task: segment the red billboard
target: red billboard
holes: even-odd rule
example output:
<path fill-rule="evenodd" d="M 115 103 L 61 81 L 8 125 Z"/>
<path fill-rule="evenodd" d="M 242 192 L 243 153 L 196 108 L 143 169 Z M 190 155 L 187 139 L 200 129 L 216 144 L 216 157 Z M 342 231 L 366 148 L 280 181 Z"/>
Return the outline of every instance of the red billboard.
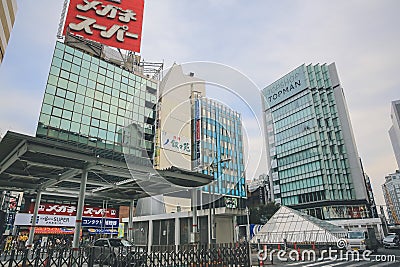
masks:
<path fill-rule="evenodd" d="M 59 204 L 41 203 L 39 206 L 38 214 L 57 215 L 72 216 L 76 216 L 77 207 L 73 205 Z M 87 217 L 95 217 L 118 218 L 118 213 L 116 209 L 110 208 L 104 209 L 99 207 L 85 206 L 82 216 Z M 32 203 L 29 210 L 29 213 L 33 214 L 34 208 L 34 203 Z"/>
<path fill-rule="evenodd" d="M 140 52 L 144 4 L 144 0 L 103 0 L 99 1 L 93 0 L 70 0 L 69 6 L 63 33 L 65 35 L 68 27 L 71 34 L 78 35 L 83 37 L 106 45 L 131 51 Z"/>

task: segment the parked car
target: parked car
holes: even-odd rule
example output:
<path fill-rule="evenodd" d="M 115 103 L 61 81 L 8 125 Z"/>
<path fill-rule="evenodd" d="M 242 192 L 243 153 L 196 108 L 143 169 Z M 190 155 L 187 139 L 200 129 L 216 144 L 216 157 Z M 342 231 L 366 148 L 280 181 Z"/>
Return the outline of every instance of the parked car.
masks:
<path fill-rule="evenodd" d="M 137 248 L 130 242 L 124 239 L 114 238 L 100 238 L 93 243 L 92 248 L 92 256 L 94 261 L 99 263 L 106 264 L 111 266 L 115 266 L 121 263 L 124 266 L 140 266 L 144 260 L 142 250 Z"/>
<path fill-rule="evenodd" d="M 400 246 L 400 239 L 398 235 L 396 234 L 390 234 L 384 238 L 383 241 L 383 246 L 386 248 L 399 248 Z"/>

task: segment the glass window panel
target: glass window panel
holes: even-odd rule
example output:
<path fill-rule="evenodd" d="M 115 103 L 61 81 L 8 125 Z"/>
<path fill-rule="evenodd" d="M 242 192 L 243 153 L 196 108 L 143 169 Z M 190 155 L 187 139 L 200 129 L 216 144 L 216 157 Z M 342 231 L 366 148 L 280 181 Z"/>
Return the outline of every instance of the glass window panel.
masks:
<path fill-rule="evenodd" d="M 107 122 L 102 120 L 101 122 L 100 120 L 100 128 L 105 129 L 107 129 Z"/>
<path fill-rule="evenodd" d="M 79 77 L 79 79 L 78 83 L 84 86 L 88 85 L 87 84 L 88 79 L 83 77 Z"/>
<path fill-rule="evenodd" d="M 52 63 L 52 65 L 60 68 L 62 63 L 62 60 L 58 58 L 54 57 Z"/>
<path fill-rule="evenodd" d="M 80 71 L 80 76 L 84 76 L 82 77 L 88 78 L 89 76 L 89 70 L 82 68 Z"/>
<path fill-rule="evenodd" d="M 90 125 L 90 116 L 84 115 L 82 115 L 82 123 L 86 125 Z"/>
<path fill-rule="evenodd" d="M 68 81 L 66 79 L 60 78 L 59 78 L 58 82 L 58 86 L 64 89 L 66 89 L 68 84 Z"/>
<path fill-rule="evenodd" d="M 70 120 L 72 119 L 72 112 L 67 110 L 64 110 L 63 113 L 62 117 L 65 119 Z"/>
<path fill-rule="evenodd" d="M 60 89 L 62 88 L 57 88 L 57 90 L 56 95 L 60 97 L 65 98 L 66 94 L 66 90 Z"/>
<path fill-rule="evenodd" d="M 69 110 L 71 111 L 73 110 L 74 102 L 69 100 L 65 100 L 64 107 L 64 108 Z"/>
<path fill-rule="evenodd" d="M 94 98 L 95 96 L 95 90 L 91 89 L 92 88 L 87 88 L 86 91 L 86 96 L 90 98 Z"/>
<path fill-rule="evenodd" d="M 67 46 L 65 46 L 65 52 L 70 54 L 73 55 L 74 51 L 75 50 L 71 47 Z"/>
<path fill-rule="evenodd" d="M 70 71 L 72 64 L 66 61 L 63 61 L 61 64 L 61 69 L 63 69 L 67 71 Z"/>
<path fill-rule="evenodd" d="M 61 107 L 65 106 L 64 105 L 64 99 L 59 97 L 55 97 L 54 102 L 54 106 Z"/>
<path fill-rule="evenodd" d="M 66 97 L 67 99 L 73 101 L 74 101 L 75 97 L 75 93 L 68 91 L 67 90 Z"/>
<path fill-rule="evenodd" d="M 74 111 L 78 113 L 83 113 L 83 110 L 84 106 L 82 104 L 75 102 L 74 107 Z"/>
<path fill-rule="evenodd" d="M 61 119 L 56 117 L 51 117 L 50 120 L 50 126 L 52 127 L 59 128 L 60 126 Z"/>
<path fill-rule="evenodd" d="M 77 83 L 69 81 L 68 84 L 67 90 L 68 89 L 70 91 L 75 92 L 77 91 L 77 87 L 78 87 Z"/>
<path fill-rule="evenodd" d="M 89 69 L 90 67 L 90 63 L 89 62 L 84 60 L 85 61 L 82 61 L 81 67 L 86 68 L 84 69 Z M 84 57 L 87 56 L 85 53 Z"/>
<path fill-rule="evenodd" d="M 98 133 L 99 129 L 95 127 L 90 127 L 89 134 L 90 136 L 97 137 L 98 135 Z"/>
<path fill-rule="evenodd" d="M 54 95 L 56 91 L 56 87 L 53 85 L 47 84 L 46 91 L 47 94 Z"/>
<path fill-rule="evenodd" d="M 89 128 L 91 128 L 87 125 L 80 125 L 80 134 L 85 135 L 89 135 Z M 80 142 L 82 142 L 81 139 Z"/>
<path fill-rule="evenodd" d="M 95 108 L 94 108 L 92 112 L 92 116 L 95 118 L 100 118 L 100 110 Z"/>
<path fill-rule="evenodd" d="M 40 116 L 39 121 L 45 125 L 48 125 L 50 121 L 50 115 L 44 114 L 42 113 Z"/>
<path fill-rule="evenodd" d="M 52 105 L 51 107 L 52 103 L 51 105 L 43 104 L 42 107 L 42 113 L 51 114 L 52 109 Z"/>
<path fill-rule="evenodd" d="M 99 74 L 97 78 L 97 82 L 104 84 L 105 82 L 105 77 L 106 76 L 102 75 Z"/>
<path fill-rule="evenodd" d="M 83 113 L 83 114 L 87 115 L 91 115 L 92 111 L 92 107 L 88 106 L 84 106 Z"/>
<path fill-rule="evenodd" d="M 83 56 L 83 52 L 79 51 L 80 50 L 75 50 L 74 52 L 74 56 L 80 58 L 84 57 Z"/>
<path fill-rule="evenodd" d="M 77 122 L 75 123 L 80 123 L 82 118 L 82 115 L 78 113 L 76 113 L 74 112 L 72 116 L 72 121 Z"/>
<path fill-rule="evenodd" d="M 71 132 L 78 133 L 79 133 L 80 128 L 80 124 L 76 122 L 71 122 L 71 129 L 70 127 Z"/>
<path fill-rule="evenodd" d="M 77 94 L 76 95 L 75 102 L 79 103 L 84 104 L 85 99 L 83 95 Z"/>
<path fill-rule="evenodd" d="M 50 71 L 50 73 L 56 76 L 59 76 L 60 72 L 60 68 L 53 66 L 51 66 Z"/>
<path fill-rule="evenodd" d="M 56 49 L 55 48 L 54 55 L 55 56 L 59 58 L 63 58 L 63 56 L 64 52 L 62 50 Z"/>
<path fill-rule="evenodd" d="M 78 58 L 79 57 L 74 57 L 73 59 L 73 63 L 79 66 L 80 65 L 82 64 L 82 59 Z"/>
<path fill-rule="evenodd" d="M 54 97 L 53 95 L 45 94 L 44 99 L 44 103 L 51 105 L 53 105 Z"/>
<path fill-rule="evenodd" d="M 62 115 L 62 109 L 54 107 L 53 106 L 52 115 L 54 116 L 61 117 Z"/>
<path fill-rule="evenodd" d="M 96 88 L 96 83 L 92 80 L 88 79 L 87 86 L 89 88 L 94 88 L 92 89 Z"/>
<path fill-rule="evenodd" d="M 50 74 L 48 80 L 48 84 L 55 85 L 57 85 L 58 77 L 55 76 Z"/>

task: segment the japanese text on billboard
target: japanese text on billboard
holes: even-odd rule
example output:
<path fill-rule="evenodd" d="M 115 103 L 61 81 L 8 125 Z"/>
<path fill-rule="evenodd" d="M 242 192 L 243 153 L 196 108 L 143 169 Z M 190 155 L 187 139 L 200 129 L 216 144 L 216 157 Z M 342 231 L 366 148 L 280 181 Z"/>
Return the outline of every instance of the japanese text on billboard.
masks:
<path fill-rule="evenodd" d="M 71 34 L 79 35 L 87 39 L 95 41 L 106 45 L 137 52 L 140 52 L 140 48 L 144 5 L 144 0 L 131 0 L 109 1 L 104 0 L 100 1 L 90 0 L 70 0 L 70 3 L 64 27 L 64 36 L 68 27 Z"/>

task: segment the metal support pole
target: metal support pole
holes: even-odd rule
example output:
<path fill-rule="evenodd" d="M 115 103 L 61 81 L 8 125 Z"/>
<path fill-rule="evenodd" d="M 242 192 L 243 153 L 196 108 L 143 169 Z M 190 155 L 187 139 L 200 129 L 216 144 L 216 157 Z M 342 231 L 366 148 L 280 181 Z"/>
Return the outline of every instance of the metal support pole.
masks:
<path fill-rule="evenodd" d="M 235 214 L 233 217 L 234 233 L 234 243 L 239 242 L 239 229 L 237 221 L 237 217 Z"/>
<path fill-rule="evenodd" d="M 177 252 L 179 251 L 180 239 L 180 221 L 179 217 L 176 217 L 175 220 L 175 228 L 174 232 L 175 238 L 175 251 Z"/>
<path fill-rule="evenodd" d="M 211 194 L 212 200 L 212 206 L 211 223 L 211 227 L 212 227 L 211 231 L 212 235 L 211 238 L 212 243 L 216 243 L 216 230 L 215 213 L 216 213 L 215 206 L 215 197 L 214 192 L 215 188 L 213 185 L 212 190 L 212 196 Z"/>
<path fill-rule="evenodd" d="M 212 242 L 212 217 L 211 200 L 211 192 L 209 192 L 208 202 L 209 202 L 208 208 L 209 212 L 208 219 L 208 233 L 209 231 L 208 243 L 211 244 Z M 211 187 L 210 185 L 210 189 L 211 191 Z"/>
<path fill-rule="evenodd" d="M 76 218 L 75 229 L 73 239 L 73 245 L 72 247 L 74 251 L 77 251 L 79 248 L 80 235 L 82 227 L 82 217 L 84 206 L 86 188 L 88 172 L 85 168 L 82 172 L 81 180 L 80 189 L 77 208 Z"/>
<path fill-rule="evenodd" d="M 149 220 L 148 233 L 148 253 L 150 254 L 152 250 L 153 233 L 153 221 L 151 220 Z"/>
<path fill-rule="evenodd" d="M 194 243 L 198 242 L 197 241 L 198 228 L 197 211 L 197 189 L 193 188 L 195 189 L 192 189 L 192 240 L 190 240 Z"/>
<path fill-rule="evenodd" d="M 132 199 L 130 203 L 129 213 L 128 224 L 128 240 L 132 242 L 134 238 L 133 229 L 133 225 L 134 207 L 134 200 Z"/>
<path fill-rule="evenodd" d="M 27 248 L 31 248 L 33 243 L 34 237 L 34 232 L 36 225 L 36 219 L 38 215 L 38 212 L 40 204 L 42 194 L 42 190 L 38 190 L 35 203 L 31 226 L 28 239 L 26 246 Z"/>
<path fill-rule="evenodd" d="M 246 205 L 246 213 L 247 219 L 246 236 L 247 236 L 246 238 L 248 249 L 249 265 L 250 267 L 252 264 L 251 256 L 251 252 L 250 239 L 251 241 L 250 234 L 250 217 L 249 219 L 250 211 L 249 209 Z M 263 253 L 267 253 L 266 251 Z"/>

